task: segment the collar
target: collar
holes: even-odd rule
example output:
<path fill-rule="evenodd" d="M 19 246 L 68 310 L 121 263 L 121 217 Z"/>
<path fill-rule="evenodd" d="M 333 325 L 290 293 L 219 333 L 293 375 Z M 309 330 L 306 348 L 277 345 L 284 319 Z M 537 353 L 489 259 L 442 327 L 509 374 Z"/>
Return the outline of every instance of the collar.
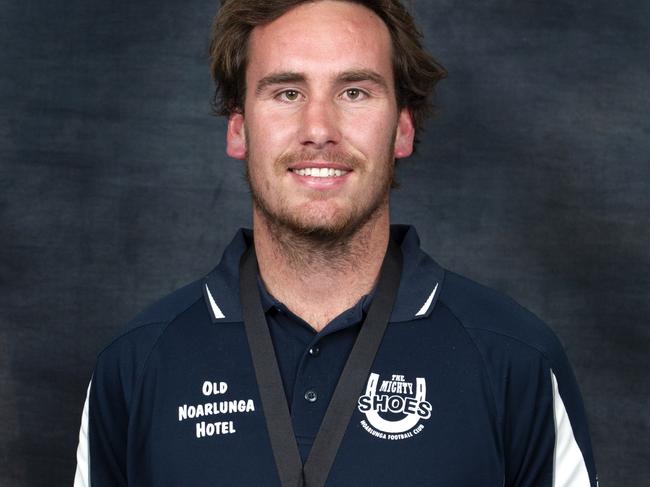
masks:
<path fill-rule="evenodd" d="M 317 334 L 321 335 L 330 334 L 352 325 L 361 323 L 368 311 L 374 295 L 374 289 L 368 294 L 362 296 L 359 301 L 350 308 L 342 312 L 337 316 L 325 327 Z M 258 274 L 257 278 L 257 282 L 260 294 L 260 299 L 263 310 L 265 314 L 269 313 L 272 307 L 288 315 L 295 315 L 279 300 L 269 293 Z"/>
<path fill-rule="evenodd" d="M 288 310 L 285 305 L 274 297 L 273 295 L 269 293 L 258 274 L 257 278 L 257 282 L 260 294 L 260 300 L 264 313 L 268 313 L 271 308 L 281 309 L 288 312 Z M 363 313 L 367 312 L 374 296 L 374 289 L 369 294 L 362 296 L 358 303 L 353 306 L 355 313 L 354 319 L 360 321 Z"/>
<path fill-rule="evenodd" d="M 414 227 L 406 225 L 391 225 L 390 231 L 391 237 L 399 244 L 403 254 L 403 268 L 396 300 L 389 322 L 404 322 L 426 318 L 430 315 L 440 294 L 444 278 L 444 269 L 440 266 L 420 248 L 420 240 Z M 202 289 L 213 323 L 234 323 L 243 321 L 239 293 L 239 261 L 244 252 L 253 243 L 253 232 L 249 229 L 240 229 L 225 250 L 219 264 L 204 278 Z"/>

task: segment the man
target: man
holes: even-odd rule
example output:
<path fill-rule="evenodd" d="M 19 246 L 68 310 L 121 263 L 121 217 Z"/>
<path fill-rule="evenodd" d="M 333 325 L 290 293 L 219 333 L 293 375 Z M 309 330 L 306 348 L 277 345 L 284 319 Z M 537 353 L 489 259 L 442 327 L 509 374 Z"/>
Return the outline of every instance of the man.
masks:
<path fill-rule="evenodd" d="M 205 278 L 181 289 L 146 311 L 99 356 L 84 409 L 75 486 L 200 486 L 204 485 L 273 486 L 595 486 L 597 482 L 584 411 L 573 375 L 558 340 L 539 320 L 506 297 L 441 268 L 421 250 L 414 228 L 389 225 L 389 197 L 395 160 L 412 154 L 415 135 L 429 107 L 433 84 L 446 73 L 423 51 L 411 18 L 397 0 L 349 1 L 226 0 L 215 20 L 211 52 L 221 111 L 228 115 L 227 153 L 244 161 L 253 199 L 253 231 L 240 231 L 225 252 L 220 264 Z"/>

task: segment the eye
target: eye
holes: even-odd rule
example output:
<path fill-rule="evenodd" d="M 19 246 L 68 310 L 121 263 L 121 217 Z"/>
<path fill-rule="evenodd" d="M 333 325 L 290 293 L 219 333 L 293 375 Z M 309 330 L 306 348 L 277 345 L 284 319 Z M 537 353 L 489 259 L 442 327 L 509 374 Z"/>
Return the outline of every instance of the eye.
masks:
<path fill-rule="evenodd" d="M 300 93 L 296 90 L 288 89 L 290 90 L 285 90 L 279 93 L 277 96 L 280 100 L 286 102 L 291 102 L 296 101 L 300 98 Z"/>
<path fill-rule="evenodd" d="M 363 99 L 366 95 L 366 93 L 360 89 L 356 88 L 349 88 L 344 91 L 344 97 L 351 101 L 357 101 Z"/>

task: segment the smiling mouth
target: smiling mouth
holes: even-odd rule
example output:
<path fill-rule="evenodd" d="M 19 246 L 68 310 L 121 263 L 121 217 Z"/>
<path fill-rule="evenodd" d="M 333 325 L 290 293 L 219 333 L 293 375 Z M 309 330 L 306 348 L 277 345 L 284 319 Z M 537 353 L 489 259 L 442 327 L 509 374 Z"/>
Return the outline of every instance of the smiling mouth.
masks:
<path fill-rule="evenodd" d="M 288 169 L 292 172 L 300 176 L 307 176 L 319 178 L 325 178 L 340 177 L 346 175 L 351 171 L 338 169 L 322 167 L 314 167 L 312 168 Z"/>

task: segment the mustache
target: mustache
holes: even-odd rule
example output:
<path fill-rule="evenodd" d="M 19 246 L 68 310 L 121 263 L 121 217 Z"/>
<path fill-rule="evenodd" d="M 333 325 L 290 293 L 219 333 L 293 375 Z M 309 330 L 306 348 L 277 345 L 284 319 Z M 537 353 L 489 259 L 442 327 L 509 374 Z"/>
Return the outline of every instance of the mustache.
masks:
<path fill-rule="evenodd" d="M 289 152 L 282 155 L 276 160 L 276 164 L 281 167 L 285 168 L 300 162 L 308 162 L 316 160 L 344 164 L 353 170 L 359 167 L 362 163 L 361 159 L 345 151 L 328 149 L 321 151 L 309 151 Z"/>

